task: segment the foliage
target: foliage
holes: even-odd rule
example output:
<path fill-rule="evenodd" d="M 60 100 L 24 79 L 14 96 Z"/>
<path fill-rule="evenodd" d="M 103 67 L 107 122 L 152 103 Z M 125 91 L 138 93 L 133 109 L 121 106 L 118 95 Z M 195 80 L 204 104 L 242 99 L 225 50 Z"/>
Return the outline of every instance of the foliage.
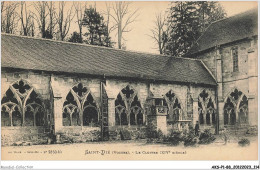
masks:
<path fill-rule="evenodd" d="M 87 32 L 83 35 L 87 38 L 83 41 L 86 42 L 88 44 L 101 46 L 112 47 L 112 44 L 111 39 L 108 35 L 107 27 L 104 22 L 104 17 L 98 12 L 97 12 L 95 8 L 90 7 L 90 8 L 85 9 L 84 17 L 82 23 L 83 26 L 87 28 Z"/>
<path fill-rule="evenodd" d="M 136 139 L 146 139 L 146 129 L 142 129 L 139 131 L 137 131 Z"/>
<path fill-rule="evenodd" d="M 131 133 L 126 129 L 120 131 L 121 140 L 131 140 Z"/>
<path fill-rule="evenodd" d="M 172 145 L 176 146 L 180 144 L 180 142 L 184 141 L 183 140 L 182 137 L 182 133 L 179 131 L 171 131 L 170 135 L 166 137 L 165 141 L 168 142 Z"/>
<path fill-rule="evenodd" d="M 197 143 L 202 144 L 209 144 L 215 141 L 215 139 L 216 139 L 210 131 L 210 129 L 205 129 L 203 133 L 202 132 L 199 138 L 199 142 Z"/>
<path fill-rule="evenodd" d="M 219 4 L 218 2 L 210 1 L 175 1 L 174 3 L 173 1 L 169 10 L 168 25 L 169 32 L 168 41 L 166 47 L 166 53 L 175 56 L 183 56 L 191 47 L 208 26 L 208 25 L 217 20 L 224 18 L 226 14 L 223 8 Z"/>
<path fill-rule="evenodd" d="M 184 144 L 184 146 L 187 146 L 185 147 L 190 146 L 195 146 L 197 142 L 197 138 L 195 134 L 195 131 L 193 129 L 189 129 L 189 132 L 185 134 L 183 138 Z"/>
<path fill-rule="evenodd" d="M 147 142 L 149 143 L 153 142 L 157 143 L 161 143 L 165 141 L 165 137 L 164 135 L 160 129 L 158 131 L 156 127 L 154 127 L 156 126 L 152 124 L 148 124 L 146 128 L 146 132 Z"/>
<path fill-rule="evenodd" d="M 239 146 L 245 147 L 243 146 L 249 146 L 250 145 L 250 141 L 248 139 L 244 138 L 243 138 L 238 142 Z"/>
<path fill-rule="evenodd" d="M 80 34 L 75 31 L 74 33 L 73 31 L 73 33 L 69 39 L 68 41 L 70 42 L 77 43 L 83 43 L 82 36 L 81 38 Z"/>
<path fill-rule="evenodd" d="M 157 131 L 155 125 L 154 125 L 151 123 L 147 125 L 146 130 L 146 135 L 148 139 L 155 138 L 157 138 L 158 134 L 157 136 Z"/>

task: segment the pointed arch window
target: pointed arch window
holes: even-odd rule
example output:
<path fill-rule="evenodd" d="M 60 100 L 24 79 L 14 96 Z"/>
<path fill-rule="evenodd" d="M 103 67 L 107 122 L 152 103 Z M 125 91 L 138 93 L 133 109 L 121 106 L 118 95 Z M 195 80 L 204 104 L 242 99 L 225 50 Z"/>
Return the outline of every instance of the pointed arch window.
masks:
<path fill-rule="evenodd" d="M 89 93 L 87 97 L 87 99 L 84 104 L 83 111 L 83 126 L 89 126 L 93 127 L 94 126 L 98 126 L 98 112 L 96 102 L 94 100 L 93 96 Z"/>
<path fill-rule="evenodd" d="M 182 111 L 181 106 L 181 105 L 178 98 L 177 97 L 172 91 L 171 89 L 170 91 L 166 93 L 165 98 L 166 101 L 168 105 L 169 111 L 167 118 L 167 122 L 170 123 L 172 123 L 183 119 Z"/>
<path fill-rule="evenodd" d="M 204 123 L 204 116 L 202 104 L 199 100 L 198 103 L 198 108 L 199 118 L 199 122 L 202 126 Z"/>
<path fill-rule="evenodd" d="M 242 124 L 247 124 L 248 122 L 248 100 L 246 96 L 244 95 L 242 98 L 242 99 L 239 105 L 239 122 Z"/>
<path fill-rule="evenodd" d="M 143 125 L 143 117 L 142 110 L 141 106 L 140 101 L 139 101 L 137 96 L 135 96 L 133 102 L 131 104 L 130 122 L 130 125 Z"/>
<path fill-rule="evenodd" d="M 115 101 L 115 124 L 118 125 L 139 125 L 139 126 L 144 124 L 143 110 L 140 102 L 135 91 L 129 85 L 120 91 Z"/>
<path fill-rule="evenodd" d="M 236 89 L 234 89 L 234 91 L 229 94 L 231 95 L 228 96 L 224 106 L 224 124 L 227 125 L 234 125 L 237 123 L 243 124 L 247 124 L 248 122 L 248 100 L 246 96 L 240 91 Z"/>
<path fill-rule="evenodd" d="M 239 70 L 238 65 L 238 47 L 234 47 L 231 49 L 231 53 L 233 62 L 233 72 L 237 72 Z"/>
<path fill-rule="evenodd" d="M 29 85 L 26 81 L 22 80 L 19 80 L 11 85 L 7 91 L 2 99 L 1 104 L 2 102 L 1 109 L 2 113 L 1 116 L 2 120 L 1 122 L 2 126 L 43 126 L 44 124 L 44 111 L 45 113 L 43 102 L 39 94 L 37 94 L 33 87 Z"/>
<path fill-rule="evenodd" d="M 199 95 L 198 100 L 198 107 L 199 119 L 199 123 L 203 125 L 203 124 L 211 126 L 216 124 L 216 109 L 214 103 L 213 97 L 211 96 L 210 96 L 209 92 L 204 89 Z"/>
<path fill-rule="evenodd" d="M 66 100 L 63 105 L 63 126 L 89 126 L 93 127 L 94 126 L 98 126 L 99 114 L 97 105 L 92 95 L 89 90 L 85 87 L 84 87 L 82 83 L 79 83 L 71 89 L 66 98 Z"/>

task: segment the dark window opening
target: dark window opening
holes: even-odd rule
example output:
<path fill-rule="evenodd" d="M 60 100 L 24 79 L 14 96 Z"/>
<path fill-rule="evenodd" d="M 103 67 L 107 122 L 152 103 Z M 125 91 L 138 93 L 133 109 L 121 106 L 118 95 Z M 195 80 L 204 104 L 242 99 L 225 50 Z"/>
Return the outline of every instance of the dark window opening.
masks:
<path fill-rule="evenodd" d="M 232 47 L 231 53 L 233 61 L 233 72 L 237 72 L 239 70 L 238 67 L 238 47 L 234 47 L 233 49 Z"/>

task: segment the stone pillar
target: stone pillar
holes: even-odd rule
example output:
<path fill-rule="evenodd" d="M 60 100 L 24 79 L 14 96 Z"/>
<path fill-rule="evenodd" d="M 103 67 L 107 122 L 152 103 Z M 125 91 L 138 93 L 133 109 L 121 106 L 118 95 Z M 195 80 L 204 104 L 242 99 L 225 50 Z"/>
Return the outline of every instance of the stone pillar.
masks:
<path fill-rule="evenodd" d="M 207 111 L 203 110 L 203 124 L 206 125 L 207 124 L 206 119 L 206 112 Z"/>
<path fill-rule="evenodd" d="M 222 64 L 222 55 L 220 54 L 220 50 L 218 47 L 216 54 L 216 72 L 217 78 L 216 76 L 218 86 L 217 87 L 217 97 L 216 101 L 219 101 L 216 104 L 218 108 L 215 108 L 218 110 L 216 122 L 216 134 L 218 134 L 220 129 L 223 129 L 224 127 L 224 113 L 223 108 L 224 108 L 223 91 L 223 85 Z"/>
<path fill-rule="evenodd" d="M 224 127 L 224 101 L 222 100 L 218 100 L 218 114 L 217 112 L 218 116 L 218 120 L 217 120 L 219 125 L 219 129 L 223 129 Z"/>
<path fill-rule="evenodd" d="M 192 121 L 193 123 L 194 128 L 196 124 L 196 121 L 199 121 L 198 104 L 198 98 L 197 97 L 193 97 L 193 119 Z"/>
<path fill-rule="evenodd" d="M 60 85 L 58 81 L 57 82 L 53 76 L 51 76 L 51 80 L 50 85 L 51 83 L 51 88 L 53 91 L 53 97 L 54 103 L 53 107 L 54 117 L 54 124 L 55 134 L 59 133 L 60 129 L 61 131 L 63 126 L 62 123 L 62 111 L 63 107 L 62 94 L 60 91 Z"/>
<path fill-rule="evenodd" d="M 115 99 L 113 98 L 108 98 L 108 122 L 109 126 L 115 126 Z"/>
<path fill-rule="evenodd" d="M 252 125 L 257 125 L 258 123 L 258 71 L 257 63 L 258 65 L 258 58 L 257 43 L 256 44 L 254 40 L 251 40 L 251 46 L 248 51 L 248 67 L 249 85 L 249 89 L 248 104 L 248 108 L 249 112 L 248 115 L 249 124 Z"/>
<path fill-rule="evenodd" d="M 167 135 L 167 121 L 166 116 L 168 115 L 164 114 L 160 114 L 162 115 L 158 115 L 156 116 L 157 120 L 157 130 L 159 130 L 160 129 L 164 135 Z"/>
<path fill-rule="evenodd" d="M 210 125 L 212 125 L 212 113 L 208 114 L 210 115 Z"/>
<path fill-rule="evenodd" d="M 62 114 L 63 104 L 61 99 L 62 98 L 58 96 L 54 96 L 54 109 L 53 107 L 54 111 L 54 123 L 55 133 L 58 132 L 59 132 L 59 131 L 62 127 L 63 126 L 62 123 Z"/>

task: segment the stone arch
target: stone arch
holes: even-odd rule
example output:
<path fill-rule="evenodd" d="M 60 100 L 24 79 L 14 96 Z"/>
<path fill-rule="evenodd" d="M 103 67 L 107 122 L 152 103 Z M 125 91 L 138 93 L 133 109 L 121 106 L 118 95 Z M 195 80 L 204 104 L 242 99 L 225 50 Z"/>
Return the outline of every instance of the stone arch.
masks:
<path fill-rule="evenodd" d="M 213 93 L 207 89 L 202 89 L 204 90 L 200 91 L 199 95 L 204 91 L 208 93 L 210 97 L 211 98 L 214 105 L 214 108 L 218 108 L 217 107 L 215 100 L 215 95 L 211 94 Z M 200 98 L 197 99 L 202 100 Z M 208 99 L 209 101 L 209 98 Z"/>
<path fill-rule="evenodd" d="M 232 89 L 226 97 L 224 101 L 223 111 L 224 115 L 224 124 L 227 125 L 234 125 L 237 123 L 244 123 L 242 122 L 240 122 L 240 110 L 241 102 L 245 99 L 247 103 L 246 104 L 244 107 L 246 107 L 246 109 L 245 111 L 242 107 L 241 109 L 246 112 L 246 116 L 245 119 L 248 119 L 248 98 L 246 94 L 238 89 L 239 88 L 232 88 Z M 248 121 L 244 122 L 245 124 Z"/>
<path fill-rule="evenodd" d="M 63 118 L 63 126 L 73 126 L 71 125 L 78 126 L 83 126 L 83 120 L 84 112 L 87 107 L 86 108 L 85 104 L 87 101 L 88 96 L 91 95 L 95 104 L 96 109 L 97 113 L 97 120 L 99 120 L 100 112 L 100 110 L 99 105 L 95 96 L 91 93 L 90 89 L 81 82 L 80 82 L 76 84 L 69 90 L 69 91 L 66 96 L 66 99 L 64 100 L 62 112 Z"/>
<path fill-rule="evenodd" d="M 144 106 L 142 102 L 141 101 L 141 96 L 140 95 L 134 86 L 128 83 L 129 84 L 121 86 L 121 88 L 119 92 L 119 94 L 122 90 L 123 89 L 127 87 L 128 85 L 132 90 L 133 88 L 134 93 L 134 97 L 136 94 L 139 100 L 140 100 L 141 106 L 143 109 L 144 107 Z"/>
<path fill-rule="evenodd" d="M 144 113 L 141 101 L 140 102 L 140 98 L 137 92 L 132 86 L 128 84 L 128 85 L 121 89 L 116 98 L 115 103 L 115 121 L 116 125 L 138 125 L 137 116 L 141 117 L 139 112 L 141 112 L 143 119 L 144 122 Z M 138 106 L 132 106 L 133 102 L 138 103 Z M 138 102 L 136 101 L 134 100 L 138 100 Z M 138 114 L 137 112 L 138 110 Z"/>
<path fill-rule="evenodd" d="M 100 112 L 97 101 L 94 96 L 91 92 L 89 92 L 86 97 L 84 101 L 83 102 L 83 126 L 89 126 L 93 127 L 94 126 L 98 126 L 99 119 L 100 115 Z"/>
<path fill-rule="evenodd" d="M 239 88 L 238 89 L 235 85 L 235 87 L 231 88 L 225 96 L 224 99 L 224 103 L 226 103 L 226 101 L 230 94 L 235 90 L 241 91 L 244 95 L 248 96 L 248 93 L 244 93 L 246 92 L 244 91 Z M 222 109 L 223 111 L 223 108 Z"/>
<path fill-rule="evenodd" d="M 183 118 L 183 110 L 184 108 L 180 99 L 172 89 L 171 89 L 162 97 L 166 100 L 167 104 L 168 110 L 167 122 L 170 123 L 177 121 Z"/>
<path fill-rule="evenodd" d="M 204 89 L 199 93 L 198 98 L 198 106 L 199 120 L 200 124 L 210 125 L 215 124 L 216 118 L 216 110 L 217 108 L 215 100 L 215 96 L 207 89 Z"/>
<path fill-rule="evenodd" d="M 182 109 L 184 108 L 184 106 L 180 98 L 174 91 L 174 90 L 171 89 L 167 91 L 163 96 L 164 100 L 166 97 L 165 97 L 167 93 L 171 91 L 172 93 L 173 91 L 173 93 L 176 97 L 177 100 L 178 98 L 178 102 L 179 102 Z M 167 104 L 169 108 L 168 101 L 167 103 Z M 167 101 L 167 100 L 166 99 L 166 101 Z"/>
<path fill-rule="evenodd" d="M 2 99 L 2 103 L 1 108 L 9 111 L 9 115 L 11 120 L 11 126 L 43 126 L 45 122 L 45 108 L 44 103 L 42 99 L 42 97 L 33 86 L 29 84 L 26 80 L 20 79 L 11 84 L 6 92 L 4 97 Z M 41 119 L 40 124 L 36 124 L 36 120 L 38 120 Z M 11 98 L 15 99 L 17 101 L 12 103 Z M 29 119 L 28 121 L 26 120 Z"/>

